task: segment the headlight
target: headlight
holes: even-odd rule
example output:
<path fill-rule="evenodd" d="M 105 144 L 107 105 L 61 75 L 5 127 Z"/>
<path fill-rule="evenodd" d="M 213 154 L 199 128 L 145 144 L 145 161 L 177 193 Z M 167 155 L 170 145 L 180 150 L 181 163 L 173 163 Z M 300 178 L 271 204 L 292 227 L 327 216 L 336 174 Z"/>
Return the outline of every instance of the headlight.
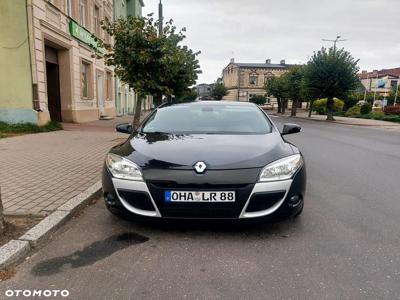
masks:
<path fill-rule="evenodd" d="M 130 180 L 143 181 L 142 173 L 139 167 L 134 163 L 118 155 L 109 153 L 106 157 L 106 164 L 108 168 L 112 174 L 115 178 Z"/>
<path fill-rule="evenodd" d="M 303 164 L 303 159 L 300 154 L 296 154 L 276 161 L 266 166 L 261 172 L 259 180 L 260 182 L 277 181 L 286 180 L 291 178 Z"/>

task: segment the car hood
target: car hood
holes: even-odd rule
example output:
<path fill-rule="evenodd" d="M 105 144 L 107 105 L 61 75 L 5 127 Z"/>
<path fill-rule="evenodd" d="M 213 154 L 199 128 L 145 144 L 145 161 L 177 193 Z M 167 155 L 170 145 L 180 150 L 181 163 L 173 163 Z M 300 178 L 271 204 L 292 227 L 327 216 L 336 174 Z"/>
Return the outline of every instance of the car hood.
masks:
<path fill-rule="evenodd" d="M 208 170 L 213 170 L 255 168 L 263 167 L 268 164 L 283 157 L 294 154 L 290 144 L 284 142 L 279 133 L 273 131 L 272 133 L 260 135 L 197 134 L 193 135 L 189 134 L 139 134 L 128 139 L 125 143 L 113 148 L 110 152 L 123 156 L 139 165 L 143 168 L 192 169 L 194 164 L 199 161 L 205 162 Z"/>

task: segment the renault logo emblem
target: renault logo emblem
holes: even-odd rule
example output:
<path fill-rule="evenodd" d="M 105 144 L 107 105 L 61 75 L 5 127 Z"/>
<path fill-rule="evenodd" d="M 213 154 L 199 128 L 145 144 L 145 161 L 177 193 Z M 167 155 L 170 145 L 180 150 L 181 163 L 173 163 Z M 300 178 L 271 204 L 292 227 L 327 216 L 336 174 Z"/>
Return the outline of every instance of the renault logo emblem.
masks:
<path fill-rule="evenodd" d="M 203 174 L 206 170 L 207 167 L 205 163 L 201 161 L 200 161 L 196 163 L 193 167 L 196 172 L 196 173 L 201 174 Z"/>

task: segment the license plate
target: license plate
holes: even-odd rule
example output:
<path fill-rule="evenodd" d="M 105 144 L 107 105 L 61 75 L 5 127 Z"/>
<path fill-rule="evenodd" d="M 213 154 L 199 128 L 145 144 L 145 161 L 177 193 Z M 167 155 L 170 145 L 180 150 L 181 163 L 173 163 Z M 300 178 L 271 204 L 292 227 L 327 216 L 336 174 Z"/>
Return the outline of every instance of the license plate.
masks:
<path fill-rule="evenodd" d="M 235 202 L 235 192 L 231 191 L 205 192 L 197 191 L 195 192 L 191 191 L 165 191 L 165 201 L 168 202 Z"/>

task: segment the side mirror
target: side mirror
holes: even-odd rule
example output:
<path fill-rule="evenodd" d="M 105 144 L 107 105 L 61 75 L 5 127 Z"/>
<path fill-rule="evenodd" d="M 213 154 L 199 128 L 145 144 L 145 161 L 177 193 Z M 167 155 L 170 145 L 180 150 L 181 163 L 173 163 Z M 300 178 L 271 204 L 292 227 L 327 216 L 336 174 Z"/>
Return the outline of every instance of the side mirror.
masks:
<path fill-rule="evenodd" d="M 293 134 L 295 133 L 299 133 L 301 130 L 301 126 L 300 126 L 296 124 L 286 123 L 288 124 L 284 124 L 283 129 L 281 134 L 284 135 Z"/>
<path fill-rule="evenodd" d="M 120 124 L 116 126 L 116 131 L 122 133 L 130 134 L 134 132 L 134 128 L 132 124 L 128 123 L 123 123 L 125 124 Z"/>

